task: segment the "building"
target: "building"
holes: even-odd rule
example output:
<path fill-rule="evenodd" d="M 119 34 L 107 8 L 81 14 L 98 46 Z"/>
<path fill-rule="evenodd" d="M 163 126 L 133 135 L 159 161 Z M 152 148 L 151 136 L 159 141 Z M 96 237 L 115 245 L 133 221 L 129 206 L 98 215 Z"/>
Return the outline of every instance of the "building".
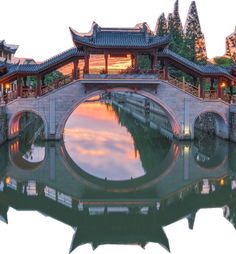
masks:
<path fill-rule="evenodd" d="M 12 59 L 14 55 L 18 48 L 18 45 L 8 44 L 6 44 L 5 40 L 0 40 L 0 58 L 1 60 L 5 60 L 10 63 L 11 61 L 12 63 Z"/>

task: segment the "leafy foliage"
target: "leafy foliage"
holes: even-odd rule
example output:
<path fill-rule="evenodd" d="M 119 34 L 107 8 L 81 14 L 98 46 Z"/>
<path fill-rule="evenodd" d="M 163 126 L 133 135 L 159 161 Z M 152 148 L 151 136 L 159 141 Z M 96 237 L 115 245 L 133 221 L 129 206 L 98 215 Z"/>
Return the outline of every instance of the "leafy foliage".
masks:
<path fill-rule="evenodd" d="M 216 64 L 224 67 L 228 67 L 232 66 L 233 62 L 234 61 L 230 58 L 226 57 L 215 57 L 214 60 Z"/>

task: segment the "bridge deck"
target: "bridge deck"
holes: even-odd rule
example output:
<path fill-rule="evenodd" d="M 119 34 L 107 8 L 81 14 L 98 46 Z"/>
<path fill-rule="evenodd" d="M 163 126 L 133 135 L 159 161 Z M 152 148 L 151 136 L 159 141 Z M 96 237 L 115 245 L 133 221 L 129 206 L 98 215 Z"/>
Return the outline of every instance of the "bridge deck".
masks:
<path fill-rule="evenodd" d="M 81 80 L 80 83 L 85 86 L 86 90 L 90 90 L 94 88 L 107 89 L 117 87 L 123 87 L 132 89 L 137 90 L 141 89 L 145 87 L 146 88 L 156 89 L 159 84 L 160 84 L 160 80 L 156 79 L 88 79 L 84 80 Z"/>

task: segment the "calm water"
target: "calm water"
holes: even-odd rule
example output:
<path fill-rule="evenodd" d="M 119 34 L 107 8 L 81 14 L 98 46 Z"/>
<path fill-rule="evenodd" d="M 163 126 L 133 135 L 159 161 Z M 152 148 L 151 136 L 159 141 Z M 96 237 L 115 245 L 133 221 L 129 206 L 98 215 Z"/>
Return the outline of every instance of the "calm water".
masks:
<path fill-rule="evenodd" d="M 190 229 L 194 228 L 195 216 L 201 214 L 199 210 L 205 208 L 222 208 L 222 214 L 227 220 L 222 221 L 218 218 L 220 225 L 227 224 L 229 220 L 234 226 L 236 222 L 236 145 L 219 139 L 201 134 L 194 142 L 179 142 L 172 137 L 169 126 L 168 119 L 163 112 L 158 113 L 147 111 L 129 103 L 114 99 L 96 100 L 82 104 L 73 112 L 67 122 L 64 135 L 64 141 L 58 142 L 41 142 L 37 134 L 41 124 L 34 120 L 18 138 L 0 147 L 0 216 L 3 221 L 7 221 L 7 213 L 9 209 L 39 211 L 44 214 L 73 227 L 74 236 L 70 247 L 71 251 L 83 244 L 91 242 L 94 248 L 102 244 L 131 244 L 136 243 L 144 247 L 149 242 L 160 243 L 162 253 L 171 248 L 172 253 L 181 253 L 171 247 L 171 242 L 175 246 L 174 241 L 169 242 L 169 235 L 180 235 L 176 228 L 172 233 L 165 229 L 185 218 Z M 198 223 L 206 225 L 205 217 L 199 215 Z M 211 209 L 208 216 L 212 217 L 219 210 Z M 236 238 L 233 231 L 228 237 Z M 13 215 L 18 218 L 18 212 Z M 222 244 L 226 241 L 222 237 Z"/>

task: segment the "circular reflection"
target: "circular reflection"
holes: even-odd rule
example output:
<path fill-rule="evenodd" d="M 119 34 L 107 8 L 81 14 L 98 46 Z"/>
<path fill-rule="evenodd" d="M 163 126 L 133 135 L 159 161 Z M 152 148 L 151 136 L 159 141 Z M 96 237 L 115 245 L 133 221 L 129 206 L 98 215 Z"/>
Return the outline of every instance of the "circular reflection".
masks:
<path fill-rule="evenodd" d="M 98 178 L 116 181 L 127 180 L 141 177 L 147 174 L 151 174 L 159 172 L 163 170 L 162 162 L 165 158 L 171 146 L 171 142 L 166 138 L 161 136 L 157 130 L 151 128 L 140 120 L 142 116 L 141 113 L 135 117 L 128 113 L 129 109 L 125 106 L 126 110 L 113 100 L 105 99 L 93 98 L 77 107 L 69 118 L 65 126 L 64 139 L 66 149 L 73 162 L 87 173 Z"/>
<path fill-rule="evenodd" d="M 45 158 L 45 147 L 41 137 L 43 134 L 43 123 L 41 119 L 33 113 L 29 112 L 26 112 L 21 115 L 19 122 L 19 136 L 10 142 L 9 146 L 10 150 L 10 159 L 17 167 L 28 170 L 29 169 L 34 169 L 38 167 Z"/>

